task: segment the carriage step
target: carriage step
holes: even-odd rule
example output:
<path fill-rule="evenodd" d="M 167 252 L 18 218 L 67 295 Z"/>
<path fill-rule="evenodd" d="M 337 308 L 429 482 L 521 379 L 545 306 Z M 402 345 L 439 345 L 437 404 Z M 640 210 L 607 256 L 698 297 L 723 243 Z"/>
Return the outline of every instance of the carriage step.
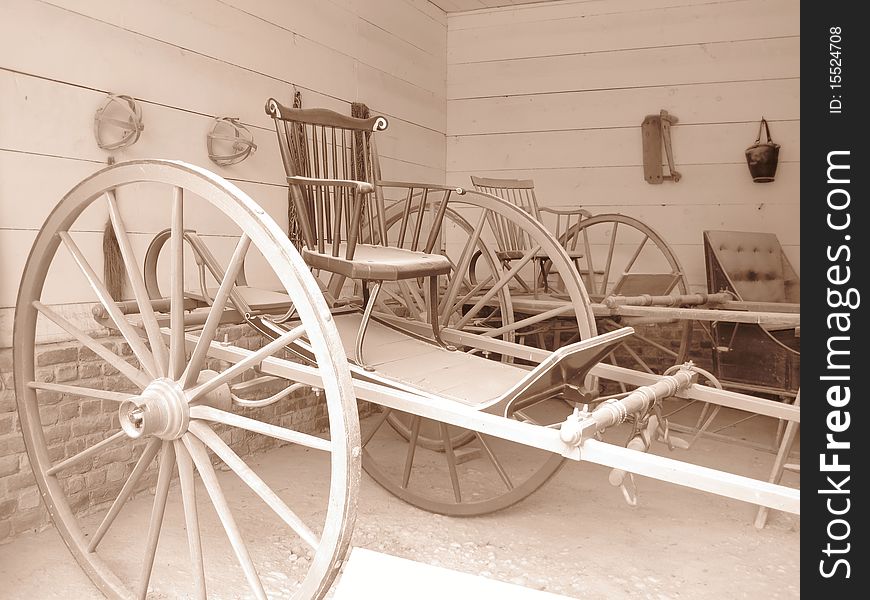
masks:
<path fill-rule="evenodd" d="M 464 599 L 471 598 L 475 599 L 494 598 L 501 600 L 569 600 L 564 596 L 452 570 L 443 567 L 430 565 L 354 546 L 344 566 L 332 600 L 353 600 L 375 598 L 382 600 L 406 600 L 411 597 L 417 600 L 443 600 L 447 598 Z"/>

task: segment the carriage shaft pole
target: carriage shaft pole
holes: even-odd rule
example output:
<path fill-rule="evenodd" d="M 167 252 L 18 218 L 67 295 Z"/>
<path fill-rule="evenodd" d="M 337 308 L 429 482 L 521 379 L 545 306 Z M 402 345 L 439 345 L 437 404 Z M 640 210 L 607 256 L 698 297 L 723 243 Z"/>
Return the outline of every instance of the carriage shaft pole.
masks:
<path fill-rule="evenodd" d="M 559 454 L 575 461 L 586 461 L 755 504 L 800 515 L 800 491 L 792 488 L 652 454 L 644 453 L 588 438 L 580 445 L 572 446 L 563 441 L 558 430 L 477 411 L 470 407 L 447 400 L 417 396 L 368 382 L 353 380 L 358 398 L 376 403 L 389 408 L 408 412 L 524 445 Z M 263 370 L 271 370 L 272 365 L 264 363 Z"/>
<path fill-rule="evenodd" d="M 694 384 L 677 392 L 677 397 L 689 400 L 697 400 L 780 419 L 800 422 L 800 409 L 789 404 L 748 395 L 729 390 L 723 390 L 698 384 Z M 443 328 L 441 332 L 444 340 L 457 346 L 471 346 L 492 352 L 538 363 L 543 362 L 550 355 L 550 351 L 466 332 L 462 332 L 449 328 Z M 656 383 L 662 376 L 613 365 L 600 361 L 590 371 L 591 375 L 634 386 L 644 386 Z M 392 325 L 419 335 L 427 336 L 429 325 L 395 318 L 378 316 Z"/>
<path fill-rule="evenodd" d="M 563 424 L 560 434 L 562 440 L 571 445 L 581 444 L 588 436 L 624 422 L 628 415 L 637 414 L 645 414 L 654 403 L 672 395 L 694 383 L 697 374 L 689 368 L 682 368 L 676 374 L 664 376 L 655 383 L 637 388 L 624 398 L 605 401 L 592 412 L 587 414 L 579 413 L 569 416 Z"/>
<path fill-rule="evenodd" d="M 780 312 L 754 312 L 735 310 L 654 306 L 634 306 L 622 305 L 612 308 L 608 308 L 602 304 L 592 304 L 591 308 L 596 317 L 616 316 L 631 317 L 642 317 L 677 320 L 689 320 L 755 324 L 788 328 L 800 326 L 800 315 L 796 314 Z"/>
<path fill-rule="evenodd" d="M 353 382 L 356 398 L 378 404 L 389 409 L 395 409 L 561 455 L 576 461 L 587 461 L 704 491 L 796 514 L 800 514 L 800 491 L 795 489 L 664 457 L 643 453 L 588 438 L 579 445 L 566 444 L 561 438 L 558 430 L 481 412 L 472 407 L 430 395 L 425 396 L 391 388 L 383 384 L 354 379 Z M 262 373 L 318 387 L 322 386 L 321 376 L 317 368 L 274 357 L 263 359 L 260 368 Z M 218 359 L 237 363 L 253 352 L 212 342 L 208 355 Z M 197 336 L 187 334 L 188 346 L 194 346 Z"/>
<path fill-rule="evenodd" d="M 389 388 L 381 384 L 354 380 L 354 387 L 358 398 L 396 409 L 565 456 L 573 460 L 582 460 L 628 471 L 677 484 L 788 512 L 800 514 L 800 491 L 791 488 L 654 455 L 647 454 L 590 439 L 577 446 L 566 444 L 561 438 L 558 430 L 529 424 L 482 412 L 448 400 L 421 396 Z M 262 372 L 315 385 L 320 380 L 316 369 L 281 359 L 267 358 L 261 365 Z M 231 355 L 239 349 L 222 348 L 219 357 L 228 360 L 239 360 Z"/>
<path fill-rule="evenodd" d="M 789 304 L 781 307 L 773 303 L 750 303 L 730 301 L 711 308 L 656 306 L 637 306 L 620 304 L 611 308 L 603 303 L 593 303 L 588 306 L 595 317 L 646 317 L 658 319 L 712 321 L 738 323 L 746 323 L 782 327 L 800 327 L 800 311 L 793 308 L 799 305 Z M 571 304 L 568 300 L 556 298 L 512 298 L 513 309 L 524 314 L 537 314 Z"/>
<path fill-rule="evenodd" d="M 667 295 L 654 295 L 644 294 L 633 296 L 611 295 L 604 298 L 603 302 L 609 309 L 618 306 L 657 306 L 672 307 L 688 305 L 721 304 L 733 299 L 733 295 L 729 293 L 697 293 L 693 294 Z"/>

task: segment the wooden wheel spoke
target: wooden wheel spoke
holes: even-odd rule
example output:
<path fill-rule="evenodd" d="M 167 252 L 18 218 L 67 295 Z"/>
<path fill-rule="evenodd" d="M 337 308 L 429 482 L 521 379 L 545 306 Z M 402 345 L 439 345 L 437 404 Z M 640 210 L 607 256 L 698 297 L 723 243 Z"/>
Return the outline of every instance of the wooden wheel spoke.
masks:
<path fill-rule="evenodd" d="M 607 294 L 607 285 L 611 268 L 619 223 L 618 221 L 614 221 L 610 239 L 609 247 L 604 269 L 600 292 L 603 296 Z"/>
<path fill-rule="evenodd" d="M 635 360 L 642 368 L 644 370 L 649 373 L 654 373 L 653 369 L 638 355 L 636 351 L 632 349 L 629 345 L 624 342 L 618 346 L 621 347 L 632 356 Z"/>
<path fill-rule="evenodd" d="M 361 440 L 361 447 L 365 448 L 365 447 L 384 423 L 392 411 L 389 407 L 384 409 L 377 418 L 374 425 Z"/>
<path fill-rule="evenodd" d="M 119 431 L 114 434 L 100 441 L 79 453 L 62 461 L 54 465 L 45 472 L 49 475 L 52 475 L 82 461 L 90 458 L 112 444 L 119 440 L 127 437 L 123 431 Z"/>
<path fill-rule="evenodd" d="M 201 334 L 192 354 L 191 358 L 182 376 L 182 387 L 186 389 L 195 383 L 204 364 L 209 346 L 213 340 L 218 327 L 221 321 L 222 314 L 235 284 L 236 278 L 242 268 L 251 240 L 247 235 L 242 234 L 233 252 L 230 262 L 221 282 L 212 304 Z"/>
<path fill-rule="evenodd" d="M 677 352 L 645 336 L 638 334 L 635 330 L 635 337 L 640 340 L 658 349 L 672 357 L 676 357 L 679 356 Z"/>
<path fill-rule="evenodd" d="M 640 254 L 649 238 L 645 233 L 642 239 L 632 256 L 624 268 L 626 272 L 630 271 Z"/>
<path fill-rule="evenodd" d="M 139 370 L 119 356 L 112 352 L 52 309 L 38 301 L 34 301 L 32 305 L 43 315 L 63 329 L 81 343 L 120 372 L 142 390 L 151 382 L 151 378 L 146 373 Z"/>
<path fill-rule="evenodd" d="M 451 257 L 445 254 L 441 254 L 448 260 L 452 271 L 446 277 L 446 282 L 447 284 L 445 289 L 449 289 L 454 278 L 455 277 L 461 277 L 460 289 L 470 289 L 474 287 L 474 284 L 466 274 L 460 274 L 457 264 L 453 261 Z M 439 304 L 439 311 L 444 310 L 446 299 L 442 298 Z"/>
<path fill-rule="evenodd" d="M 376 299 L 375 306 L 375 311 L 394 316 L 398 316 L 395 310 L 388 305 L 385 300 L 385 296 L 390 296 L 402 303 L 399 299 L 389 292 L 386 288 L 382 286 L 381 293 Z"/>
<path fill-rule="evenodd" d="M 540 249 L 540 245 L 536 245 L 525 253 L 522 258 L 516 261 L 509 270 L 506 270 L 496 284 L 494 284 L 458 322 L 455 326 L 456 329 L 460 329 L 472 319 L 491 298 L 492 298 L 517 275 L 522 268 L 529 262 Z"/>
<path fill-rule="evenodd" d="M 85 277 L 109 316 L 123 336 L 145 371 L 152 377 L 157 377 L 158 372 L 152 355 L 131 323 L 126 319 L 117 306 L 103 283 L 100 279 L 79 248 L 72 239 L 68 232 L 64 231 L 58 234 L 72 256 L 78 267 Z"/>
<path fill-rule="evenodd" d="M 416 314 L 426 314 L 427 310 L 427 305 L 417 289 L 416 285 L 409 285 L 407 281 L 400 280 L 397 283 L 400 290 L 405 300 L 406 305 L 409 310 L 415 311 Z"/>
<path fill-rule="evenodd" d="M 530 326 L 570 312 L 574 310 L 573 305 L 567 304 L 563 306 L 555 308 L 533 316 L 522 319 L 501 327 L 484 332 L 482 335 L 488 337 L 495 337 L 511 331 L 516 331 L 524 327 Z"/>
<path fill-rule="evenodd" d="M 506 471 L 498 459 L 490 446 L 479 432 L 475 432 L 475 436 L 480 444 L 485 453 L 508 490 L 514 489 L 514 485 Z"/>
<path fill-rule="evenodd" d="M 183 190 L 175 186 L 173 193 L 171 215 L 171 227 L 170 250 L 171 254 L 170 273 L 171 286 L 170 291 L 170 328 L 171 332 L 169 356 L 169 378 L 178 380 L 184 369 L 186 354 L 186 348 L 184 336 L 184 273 Z"/>
<path fill-rule="evenodd" d="M 132 493 L 139 480 L 155 457 L 160 447 L 161 440 L 151 439 L 148 443 L 130 475 L 89 543 L 87 551 L 94 552 Z"/>
<path fill-rule="evenodd" d="M 494 278 L 491 273 L 485 280 L 475 285 L 462 297 L 445 311 L 444 312 L 448 319 L 454 313 L 461 310 L 462 306 L 464 306 L 466 302 L 491 282 Z"/>
<path fill-rule="evenodd" d="M 141 569 L 137 597 L 144 600 L 147 594 L 157 548 L 163 523 L 170 484 L 176 460 L 174 448 L 172 442 L 163 442 L 161 454 L 159 460 L 157 487 L 155 493 L 146 541 L 145 553 Z"/>
<path fill-rule="evenodd" d="M 271 342 L 251 354 L 213 378 L 199 385 L 188 393 L 188 402 L 193 402 L 203 395 L 212 391 L 243 373 L 251 367 L 259 364 L 266 358 L 305 335 L 305 325 L 300 325 L 281 335 Z M 201 336 L 195 348 L 200 349 Z M 187 368 L 194 364 L 193 358 Z M 203 361 L 206 356 L 203 351 Z M 214 314 L 210 313 L 209 318 Z M 200 368 L 196 368 L 197 373 Z"/>
<path fill-rule="evenodd" d="M 407 488 L 409 482 L 416 450 L 418 441 L 422 417 L 415 415 L 412 419 L 411 434 L 405 460 L 402 481 L 402 488 Z"/>
<path fill-rule="evenodd" d="M 105 195 L 110 219 L 133 292 L 151 348 L 155 362 L 156 371 L 159 377 L 166 376 L 167 358 L 167 350 L 147 291 L 142 273 L 137 263 L 130 241 L 125 224 L 119 210 L 113 191 L 107 191 Z"/>
<path fill-rule="evenodd" d="M 190 431 L 218 456 L 231 469 L 292 529 L 315 551 L 320 543 L 319 538 L 253 470 L 207 425 L 198 421 L 191 421 L 190 426 Z"/>
<path fill-rule="evenodd" d="M 590 290 L 596 290 L 594 275 L 594 267 L 592 257 L 591 247 L 588 236 L 588 229 L 584 228 L 582 231 L 587 270 L 588 284 Z"/>
<path fill-rule="evenodd" d="M 664 346 L 658 342 L 640 334 L 635 331 L 634 337 L 653 347 L 658 349 L 668 355 L 675 358 L 679 357 L 679 353 L 671 349 Z M 601 319 L 604 324 L 609 325 L 615 329 L 620 329 L 622 325 L 610 319 L 605 319 Z M 622 346 L 628 350 L 640 363 L 645 364 L 635 352 L 629 350 L 629 346 L 623 342 Z"/>
<path fill-rule="evenodd" d="M 181 438 L 200 474 L 203 483 L 221 522 L 250 587 L 256 597 L 261 600 L 266 600 L 266 594 L 249 553 L 223 493 L 212 465 L 202 442 L 192 434 L 187 433 Z"/>
<path fill-rule="evenodd" d="M 112 401 L 117 402 L 123 402 L 135 396 L 128 393 L 88 388 L 77 386 L 39 382 L 28 382 L 28 387 L 39 390 L 53 391 L 65 394 Z"/>
<path fill-rule="evenodd" d="M 579 331 L 578 333 L 574 333 L 564 344 L 565 345 L 569 345 L 575 342 L 580 340 L 580 336 Z"/>
<path fill-rule="evenodd" d="M 179 474 L 179 478 L 185 518 L 185 527 L 187 532 L 188 544 L 195 589 L 195 597 L 200 600 L 204 600 L 207 598 L 204 566 L 197 508 L 194 475 L 192 459 L 183 443 L 179 440 L 174 440 L 174 445 Z"/>
<path fill-rule="evenodd" d="M 458 293 L 460 285 L 470 265 L 479 239 L 484 226 L 487 220 L 487 210 L 483 210 L 466 244 L 461 253 L 457 268 L 445 294 L 445 299 L 449 299 L 455 297 Z M 446 323 L 448 319 L 446 314 L 442 314 L 440 321 Z M 449 302 L 446 301 L 444 305 L 444 311 L 449 310 Z"/>
<path fill-rule="evenodd" d="M 204 405 L 192 406 L 190 412 L 191 419 L 200 419 L 224 424 L 285 441 L 328 452 L 332 451 L 332 445 L 330 441 L 318 437 L 253 419 Z"/>
<path fill-rule="evenodd" d="M 441 432 L 441 436 L 445 451 L 445 456 L 456 503 L 462 503 L 460 486 L 456 464 L 456 459 L 447 426 L 444 422 L 439 422 L 439 427 Z"/>

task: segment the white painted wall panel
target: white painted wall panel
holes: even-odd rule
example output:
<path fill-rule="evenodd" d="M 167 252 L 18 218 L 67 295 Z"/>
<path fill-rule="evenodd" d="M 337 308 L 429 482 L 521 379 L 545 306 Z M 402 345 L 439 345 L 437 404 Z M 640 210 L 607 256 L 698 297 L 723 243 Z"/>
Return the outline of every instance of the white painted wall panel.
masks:
<path fill-rule="evenodd" d="M 104 166 L 109 153 L 98 149 L 93 138 L 93 113 L 109 91 L 135 96 L 143 108 L 145 129 L 137 145 L 112 154 L 118 160 L 152 157 L 181 159 L 208 168 L 235 182 L 266 208 L 282 227 L 286 227 L 287 193 L 271 119 L 263 112 L 266 99 L 273 96 L 288 105 L 299 88 L 305 107 L 327 107 L 347 114 L 353 101 L 367 102 L 373 113 L 387 115 L 391 127 L 378 138 L 385 177 L 443 182 L 445 174 L 446 15 L 427 2 L 416 0 L 290 0 L 158 0 L 146 3 L 129 0 L 25 0 L 0 5 L 0 164 L 0 347 L 10 343 L 12 308 L 26 251 L 48 212 L 72 185 Z M 204 141 L 213 116 L 236 116 L 253 132 L 258 149 L 247 161 L 223 169 L 208 160 Z M 75 225 L 98 270 L 103 266 L 98 242 L 106 219 L 104 206 L 96 206 Z M 84 302 L 90 299 L 86 288 L 73 284 L 51 289 L 52 300 L 68 305 L 65 312 L 87 325 Z M 130 213 L 128 226 L 140 233 L 139 245 L 164 224 Z M 202 219 L 191 204 L 190 221 L 203 232 L 220 235 L 228 228 L 217 219 Z M 217 237 L 215 243 L 227 245 L 231 239 Z"/>
<path fill-rule="evenodd" d="M 678 117 L 681 125 L 692 125 L 753 122 L 758 117 L 759 105 L 774 111 L 766 116 L 770 119 L 794 121 L 800 118 L 799 93 L 800 82 L 798 78 L 768 80 L 661 86 L 544 94 L 534 94 L 454 100 L 448 104 L 447 135 L 468 135 L 488 133 L 531 132 L 599 128 L 638 127 L 651 107 L 662 106 Z M 775 134 L 778 126 L 772 125 Z"/>
<path fill-rule="evenodd" d="M 786 38 L 700 44 L 672 47 L 659 47 L 601 53 L 565 55 L 449 65 L 447 99 L 453 99 L 609 89 L 633 89 L 699 83 L 753 81 L 799 77 L 799 38 Z"/>
<path fill-rule="evenodd" d="M 799 268 L 800 65 L 799 4 L 790 0 L 569 0 L 448 15 L 447 179 L 450 184 L 470 186 L 470 175 L 534 179 L 542 206 L 582 206 L 595 213 L 620 212 L 645 221 L 673 245 L 695 289 L 705 288 L 702 235 L 705 228 L 776 232 L 790 260 Z M 649 184 L 643 179 L 641 125 L 646 114 L 656 114 L 663 108 L 680 119 L 671 131 L 677 170 L 684 176 L 680 183 Z M 761 116 L 768 118 L 775 141 L 782 145 L 776 182 L 753 184 L 745 163 L 744 150 L 754 141 Z"/>
<path fill-rule="evenodd" d="M 550 0 L 529 6 L 514 2 L 517 6 L 495 10 L 476 10 L 459 14 L 450 14 L 450 30 L 455 31 L 472 28 L 489 27 L 519 23 L 530 23 L 541 21 L 599 15 L 609 15 L 647 10 L 653 11 L 663 8 L 667 8 L 741 1 L 745 0 Z"/>
<path fill-rule="evenodd" d="M 465 136 L 451 136 L 448 140 L 448 170 L 517 169 L 521 168 L 540 169 L 587 166 L 637 165 L 639 178 L 643 179 L 640 123 L 634 127 L 589 129 Z M 678 165 L 715 164 L 745 161 L 744 149 L 754 141 L 757 131 L 757 123 L 718 123 L 672 127 L 672 141 Z M 798 161 L 800 146 L 799 121 L 782 121 L 771 125 L 782 148 L 780 154 L 780 161 Z"/>
<path fill-rule="evenodd" d="M 608 52 L 631 49 L 781 37 L 799 35 L 799 15 L 794 0 L 741 0 L 743 1 L 686 6 L 664 7 L 654 10 L 640 8 L 634 11 L 587 15 L 583 14 L 554 19 L 509 23 L 458 30 L 450 29 L 448 35 L 448 64 L 452 64 L 579 53 Z"/>

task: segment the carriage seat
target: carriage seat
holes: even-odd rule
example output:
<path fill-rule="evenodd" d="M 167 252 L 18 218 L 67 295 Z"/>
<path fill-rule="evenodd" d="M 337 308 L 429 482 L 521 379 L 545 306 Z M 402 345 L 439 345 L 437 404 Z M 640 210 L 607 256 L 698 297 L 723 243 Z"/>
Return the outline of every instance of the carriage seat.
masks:
<path fill-rule="evenodd" d="M 717 266 L 721 270 L 720 277 L 724 277 L 731 286 L 724 286 L 722 282 L 717 282 L 718 287 L 732 287 L 731 291 L 737 295 L 739 300 L 754 302 L 800 303 L 800 283 L 799 278 L 787 259 L 776 235 L 771 233 L 720 231 L 704 231 L 705 247 L 710 254 L 708 261 L 711 266 Z"/>
<path fill-rule="evenodd" d="M 402 248 L 358 243 L 355 248 L 352 260 L 347 258 L 347 244 L 342 242 L 334 254 L 332 244 L 326 244 L 323 254 L 303 247 L 302 255 L 307 264 L 313 268 L 320 269 L 354 279 L 385 281 L 394 281 L 447 274 L 451 269 L 450 261 L 446 256 L 421 252 Z"/>

